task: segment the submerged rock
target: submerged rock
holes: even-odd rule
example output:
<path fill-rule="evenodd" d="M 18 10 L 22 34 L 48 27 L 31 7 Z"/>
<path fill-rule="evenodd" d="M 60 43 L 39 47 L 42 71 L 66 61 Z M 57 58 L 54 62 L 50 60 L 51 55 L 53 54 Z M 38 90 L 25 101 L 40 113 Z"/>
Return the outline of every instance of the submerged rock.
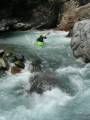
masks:
<path fill-rule="evenodd" d="M 78 90 L 76 86 L 72 84 L 72 83 L 68 77 L 67 75 L 66 78 L 64 74 L 64 76 L 62 75 L 59 76 L 59 74 L 55 72 L 46 71 L 46 72 L 42 70 L 41 63 L 43 62 L 39 59 L 36 59 L 32 61 L 30 68 L 31 68 L 32 76 L 31 76 L 29 81 L 30 85 L 30 88 L 28 92 L 31 93 L 35 92 L 39 94 L 41 94 L 45 92 L 46 91 L 50 91 L 55 88 L 57 88 L 68 94 L 72 96 L 75 95 Z"/>
<path fill-rule="evenodd" d="M 89 20 L 85 20 L 78 22 L 74 25 L 73 34 L 71 41 L 71 47 L 73 51 L 74 56 L 78 58 L 82 58 L 85 63 L 86 61 L 86 63 L 90 62 L 90 20 L 88 19 Z"/>
<path fill-rule="evenodd" d="M 57 80 L 53 74 L 43 73 L 41 72 L 35 75 L 35 76 L 31 78 L 30 83 L 31 85 L 30 92 L 36 92 L 41 94 L 42 93 L 47 90 L 50 90 L 57 85 Z"/>
<path fill-rule="evenodd" d="M 67 78 L 63 77 L 61 78 L 54 73 L 46 72 L 37 72 L 39 73 L 35 73 L 35 74 L 32 78 L 31 76 L 30 83 L 30 87 L 31 85 L 29 92 L 31 93 L 35 92 L 41 94 L 46 91 L 51 90 L 54 88 L 58 88 L 62 90 L 64 92 L 73 96 L 74 95 L 75 95 L 78 90 L 76 86 L 72 84 L 70 80 Z"/>
<path fill-rule="evenodd" d="M 11 71 L 10 70 L 11 74 L 16 74 L 21 72 L 22 70 L 20 67 L 16 66 L 12 66 Z"/>

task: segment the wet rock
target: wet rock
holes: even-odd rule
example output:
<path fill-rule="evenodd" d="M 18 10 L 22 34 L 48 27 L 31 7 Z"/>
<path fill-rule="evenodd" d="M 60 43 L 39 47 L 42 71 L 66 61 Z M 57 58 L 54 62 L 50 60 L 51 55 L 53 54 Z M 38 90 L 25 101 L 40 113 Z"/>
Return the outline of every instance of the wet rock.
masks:
<path fill-rule="evenodd" d="M 31 29 L 31 24 L 19 22 L 18 23 L 13 25 L 13 29 L 16 30 L 26 30 Z"/>
<path fill-rule="evenodd" d="M 32 60 L 30 68 L 30 71 L 33 73 L 42 71 L 41 70 L 41 60 L 39 59 L 34 59 L 36 60 Z"/>
<path fill-rule="evenodd" d="M 2 0 L 4 1 L 0 1 L 0 32 L 9 31 L 25 30 L 32 29 L 46 29 L 53 28 L 57 26 L 58 22 L 60 22 L 64 11 L 64 4 L 69 0 L 48 0 L 44 1 L 40 0 L 13 0 L 7 1 L 9 0 Z M 83 2 L 80 0 L 80 5 L 83 5 L 89 2 L 89 0 L 84 0 Z M 72 16 L 69 12 L 70 17 Z M 79 0 L 74 0 L 77 1 Z M 85 1 L 87 2 L 84 2 Z M 89 15 L 89 12 L 88 13 Z"/>
<path fill-rule="evenodd" d="M 30 87 L 31 85 L 29 92 L 31 93 L 35 92 L 41 94 L 44 92 L 49 90 L 49 91 L 55 88 L 59 88 L 60 89 L 64 92 L 68 94 L 74 96 L 72 95 L 76 95 L 75 94 L 78 90 L 76 86 L 71 83 L 71 82 L 67 77 L 63 76 L 59 77 L 59 75 L 58 77 L 56 73 L 46 72 L 39 72 L 37 73 L 36 73 L 31 77 L 30 82 Z"/>
<path fill-rule="evenodd" d="M 9 62 L 14 64 L 12 66 L 10 63 L 10 70 L 9 70 L 12 74 L 16 74 L 21 72 L 25 67 L 25 62 L 26 60 L 24 56 L 19 54 L 17 55 L 11 56 L 11 58 Z"/>
<path fill-rule="evenodd" d="M 90 63 L 90 20 L 88 19 L 89 20 L 84 20 L 76 23 L 74 26 L 73 31 L 73 35 L 71 41 L 71 46 L 74 56 L 78 58 L 82 58 L 84 62 L 88 63 L 89 61 Z"/>
<path fill-rule="evenodd" d="M 73 96 L 78 90 L 77 90 L 75 85 L 75 88 L 73 84 L 72 84 L 70 80 L 67 76 L 66 74 L 66 77 L 62 75 L 59 76 L 56 72 L 52 72 L 46 71 L 48 72 L 43 71 L 41 65 L 42 61 L 39 59 L 35 59 L 37 60 L 33 60 L 30 67 L 32 73 L 32 77 L 31 75 L 29 82 L 30 84 L 30 88 L 28 92 L 31 93 L 35 92 L 41 94 L 46 91 L 48 90 L 52 90 L 54 88 L 58 88 L 62 90 L 64 92 Z"/>
<path fill-rule="evenodd" d="M 11 74 L 16 74 L 21 72 L 23 70 L 21 68 L 17 66 L 13 66 L 12 68 L 11 66 L 11 72 L 10 70 Z"/>
<path fill-rule="evenodd" d="M 49 73 L 51 74 L 45 73 L 39 72 L 41 73 L 36 74 L 35 76 L 31 78 L 30 83 L 31 84 L 30 93 L 35 92 L 40 93 L 40 94 L 48 90 L 50 90 L 57 85 L 57 79 L 56 78 L 53 74 Z"/>
<path fill-rule="evenodd" d="M 73 32 L 72 28 L 67 35 L 66 37 L 72 37 L 72 30 Z"/>

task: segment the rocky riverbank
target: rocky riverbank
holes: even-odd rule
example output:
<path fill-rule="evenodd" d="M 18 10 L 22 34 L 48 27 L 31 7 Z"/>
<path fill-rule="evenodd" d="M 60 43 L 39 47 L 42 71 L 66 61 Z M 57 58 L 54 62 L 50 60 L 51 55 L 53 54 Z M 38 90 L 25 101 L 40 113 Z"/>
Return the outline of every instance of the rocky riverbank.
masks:
<path fill-rule="evenodd" d="M 48 0 L 44 1 L 40 0 L 32 1 L 34 0 L 13 0 L 9 1 L 3 0 L 4 1 L 0 1 L 0 30 L 1 32 L 6 31 L 23 30 L 31 29 L 31 28 L 35 29 L 39 29 L 50 28 L 56 27 L 58 20 L 58 15 L 62 13 L 63 11 L 63 7 L 65 0 L 59 0 L 61 1 L 53 0 Z"/>
<path fill-rule="evenodd" d="M 59 25 L 58 24 L 58 29 L 68 31 L 70 31 L 73 27 L 76 22 L 79 21 L 87 19 L 90 19 L 90 3 L 87 4 L 79 7 L 77 3 L 73 1 L 71 3 L 70 0 L 67 6 L 69 7 L 65 10 L 67 11 L 64 11 L 64 13 Z"/>
<path fill-rule="evenodd" d="M 48 0 L 44 1 L 40 0 L 32 1 L 34 0 L 13 0 L 7 1 L 9 0 L 2 0 L 4 1 L 0 1 L 0 32 L 11 31 L 23 30 L 34 29 L 43 29 L 56 28 L 60 21 L 60 25 L 62 23 L 61 21 L 62 15 L 65 15 L 64 10 L 65 4 L 66 4 L 68 0 Z M 79 0 L 79 1 L 79 5 L 83 5 L 89 2 L 89 0 Z M 69 1 L 71 4 L 71 0 Z M 76 0 L 74 1 L 78 1 L 78 0 Z M 60 27 L 59 29 L 61 29 Z"/>

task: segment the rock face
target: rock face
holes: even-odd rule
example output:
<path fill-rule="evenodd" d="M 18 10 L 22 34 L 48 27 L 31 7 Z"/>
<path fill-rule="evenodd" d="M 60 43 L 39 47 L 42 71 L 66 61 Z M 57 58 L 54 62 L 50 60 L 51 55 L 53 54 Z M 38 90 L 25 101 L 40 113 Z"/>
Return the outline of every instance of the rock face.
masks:
<path fill-rule="evenodd" d="M 80 56 L 83 60 L 83 61 L 88 63 L 89 61 L 90 63 L 90 19 L 86 20 L 84 20 L 76 23 L 74 26 L 73 31 L 73 35 L 71 41 L 71 47 L 73 51 L 74 56 L 78 58 L 80 58 Z"/>
<path fill-rule="evenodd" d="M 90 3 L 87 4 L 83 6 L 79 7 L 73 5 L 75 8 L 72 7 L 68 9 L 68 10 L 64 12 L 62 19 L 60 22 L 59 26 L 58 24 L 58 29 L 62 30 L 69 31 L 72 29 L 75 23 L 75 22 L 87 19 L 90 19 Z M 88 0 L 87 2 L 89 2 Z"/>
<path fill-rule="evenodd" d="M 0 32 L 9 31 L 25 30 L 33 28 L 34 29 L 47 29 L 52 28 L 57 26 L 59 20 L 60 21 L 61 21 L 62 15 L 64 11 L 64 6 L 67 0 L 1 0 L 0 3 Z M 79 2 L 80 5 L 83 5 L 89 2 L 89 0 L 79 0 Z M 74 14 L 71 15 L 69 12 L 70 18 L 69 20 L 71 21 L 71 20 L 71 16 L 73 20 L 73 18 Z M 78 1 L 78 0 L 74 0 L 74 1 Z M 70 23 L 71 25 L 72 23 L 70 21 Z"/>
<path fill-rule="evenodd" d="M 3 1 L 1 0 L 0 3 L 0 31 L 8 31 L 12 30 L 10 31 L 17 30 L 24 30 L 32 28 L 46 28 L 55 27 L 57 23 L 58 19 L 58 16 L 61 11 L 62 11 L 63 5 L 63 4 L 65 0 L 44 0 L 46 1 L 42 0 L 3 0 Z"/>

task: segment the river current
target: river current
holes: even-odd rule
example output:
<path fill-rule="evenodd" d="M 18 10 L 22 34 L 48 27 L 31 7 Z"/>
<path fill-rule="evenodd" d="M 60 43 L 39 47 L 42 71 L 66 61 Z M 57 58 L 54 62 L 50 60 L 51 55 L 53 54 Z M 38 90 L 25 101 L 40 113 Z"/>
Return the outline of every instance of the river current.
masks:
<path fill-rule="evenodd" d="M 29 86 L 28 81 L 31 75 L 31 73 L 27 69 L 22 72 L 22 73 L 15 75 L 3 74 L 5 73 L 0 72 L 0 120 L 90 120 L 90 64 L 84 64 L 82 61 L 74 59 L 72 51 L 70 47 L 70 38 L 66 38 L 67 33 L 58 31 L 51 30 L 49 31 L 33 31 L 21 32 L 9 33 L 2 35 L 0 35 L 0 47 L 4 48 L 4 49 L 13 51 L 24 55 L 29 59 L 34 59 L 38 58 L 42 60 L 42 69 L 45 71 L 53 71 L 57 73 L 60 77 L 62 83 L 62 87 L 60 88 L 55 88 L 50 91 L 46 91 L 41 95 L 34 93 L 31 95 L 26 92 L 28 90 Z M 40 34 L 47 34 L 48 39 L 46 40 L 47 44 L 46 46 L 42 48 L 34 45 L 34 42 L 36 39 Z"/>

